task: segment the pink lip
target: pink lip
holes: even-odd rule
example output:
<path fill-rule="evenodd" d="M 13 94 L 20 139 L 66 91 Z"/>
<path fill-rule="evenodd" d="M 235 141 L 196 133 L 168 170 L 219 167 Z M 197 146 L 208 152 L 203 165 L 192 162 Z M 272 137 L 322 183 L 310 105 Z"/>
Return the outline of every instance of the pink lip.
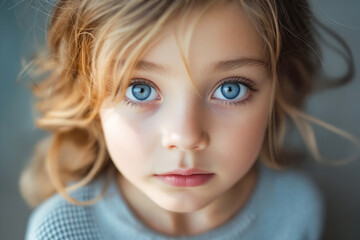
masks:
<path fill-rule="evenodd" d="M 214 175 L 214 173 L 212 173 L 197 169 L 179 169 L 163 174 L 155 174 L 154 176 L 166 183 L 172 186 L 179 187 L 193 187 L 203 185 L 209 181 Z"/>

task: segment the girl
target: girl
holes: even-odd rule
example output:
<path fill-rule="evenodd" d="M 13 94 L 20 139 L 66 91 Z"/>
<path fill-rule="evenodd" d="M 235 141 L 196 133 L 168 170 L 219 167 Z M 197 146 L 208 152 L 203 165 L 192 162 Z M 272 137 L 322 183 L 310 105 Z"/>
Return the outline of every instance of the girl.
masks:
<path fill-rule="evenodd" d="M 24 172 L 21 181 L 23 195 L 32 206 L 39 205 L 29 220 L 26 239 L 295 239 L 320 239 L 324 212 L 320 195 L 310 180 L 293 170 L 281 171 L 292 162 L 282 157 L 280 149 L 284 137 L 286 116 L 291 117 L 311 146 L 312 136 L 305 121 L 311 118 L 298 111 L 316 80 L 312 78 L 319 63 L 309 7 L 305 1 L 244 0 L 230 1 L 163 0 L 153 1 L 87 0 L 71 1 L 61 0 L 54 7 L 48 32 L 48 51 L 36 58 L 35 67 L 46 74 L 44 80 L 33 85 L 33 92 L 38 98 L 37 108 L 41 113 L 37 126 L 51 131 L 51 136 L 39 144 L 34 160 Z"/>

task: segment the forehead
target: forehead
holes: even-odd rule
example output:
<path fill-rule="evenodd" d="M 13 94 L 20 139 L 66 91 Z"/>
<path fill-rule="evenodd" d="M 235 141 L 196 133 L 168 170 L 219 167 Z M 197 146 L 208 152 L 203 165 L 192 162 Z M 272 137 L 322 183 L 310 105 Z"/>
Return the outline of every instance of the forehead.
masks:
<path fill-rule="evenodd" d="M 212 69 L 219 65 L 220 62 L 245 58 L 249 60 L 241 63 L 264 63 L 266 58 L 264 49 L 264 45 L 260 37 L 252 23 L 244 11 L 238 3 L 229 3 L 213 6 L 201 15 L 199 10 L 193 10 L 187 19 L 183 19 L 180 17 L 168 24 L 155 40 L 155 44 L 141 59 L 139 67 L 152 68 L 159 70 L 171 69 L 173 65 L 178 67 L 182 65 L 185 57 L 191 69 Z M 146 62 L 156 63 L 157 66 L 142 63 Z M 195 26 L 191 32 L 192 26 Z M 258 61 L 251 61 L 253 59 Z"/>

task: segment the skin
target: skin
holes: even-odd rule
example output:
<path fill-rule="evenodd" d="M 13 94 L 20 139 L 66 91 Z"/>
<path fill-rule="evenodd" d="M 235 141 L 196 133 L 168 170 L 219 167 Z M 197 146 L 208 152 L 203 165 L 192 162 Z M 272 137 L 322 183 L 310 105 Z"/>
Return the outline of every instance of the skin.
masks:
<path fill-rule="evenodd" d="M 217 63 L 245 57 L 260 60 L 265 59 L 262 41 L 240 6 L 232 4 L 212 7 L 200 20 L 193 34 L 189 50 L 188 63 L 191 74 L 190 78 L 182 59 L 176 36 L 182 36 L 179 27 L 179 21 L 172 22 L 162 31 L 153 47 L 140 60 L 163 66 L 159 69 L 146 64 L 136 70 L 133 77 L 145 79 L 154 87 L 155 98 L 135 106 L 129 105 L 125 100 L 116 105 L 104 101 L 100 113 L 100 117 L 109 154 L 119 171 L 118 180 L 119 189 L 133 211 L 146 225 L 155 230 L 170 235 L 196 235 L 210 230 L 225 223 L 235 214 L 240 211 L 251 195 L 257 182 L 257 170 L 253 167 L 261 149 L 270 111 L 271 79 L 268 69 L 264 65 L 247 63 L 228 69 L 213 68 Z M 193 187 L 173 187 L 159 180 L 154 175 L 168 172 L 177 169 L 188 169 L 195 168 L 214 173 L 214 177 L 204 185 Z M 220 87 L 220 80 L 235 76 L 248 79 L 256 91 L 249 90 L 242 98 L 234 100 L 220 99 L 223 95 L 214 95 L 215 90 Z M 242 101 L 241 104 L 228 104 L 228 102 Z M 191 77 L 196 87 L 191 84 Z"/>

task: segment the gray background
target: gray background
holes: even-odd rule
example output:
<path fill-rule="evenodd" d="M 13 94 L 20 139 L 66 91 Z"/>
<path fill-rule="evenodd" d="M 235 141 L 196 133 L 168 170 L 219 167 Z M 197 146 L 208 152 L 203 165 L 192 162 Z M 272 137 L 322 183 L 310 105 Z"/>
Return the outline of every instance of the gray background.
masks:
<path fill-rule="evenodd" d="M 0 1 L 0 235 L 0 239 L 23 239 L 30 210 L 21 198 L 18 189 L 18 180 L 20 173 L 32 152 L 33 145 L 45 134 L 34 127 L 31 106 L 32 102 L 29 92 L 25 86 L 27 79 L 17 82 L 16 78 L 21 68 L 21 57 L 27 57 L 40 46 L 44 39 L 45 20 L 48 13 L 46 1 L 37 0 L 5 1 Z M 344 87 L 325 91 L 311 95 L 306 105 L 306 111 L 312 115 L 352 133 L 360 138 L 360 106 L 360 78 L 358 72 L 360 68 L 360 1 L 354 0 L 337 1 L 333 0 L 311 0 L 311 6 L 317 17 L 343 37 L 349 44 L 354 54 L 356 73 L 352 82 Z M 301 170 L 312 177 L 320 188 L 326 201 L 326 209 L 327 213 L 323 239 L 340 239 L 345 240 L 360 239 L 360 191 L 359 187 L 360 179 L 360 158 L 350 164 L 338 167 L 322 165 L 307 157 L 305 162 L 300 166 Z M 327 157 L 340 158 L 348 156 L 354 153 L 356 149 L 352 144 L 336 135 L 321 128 L 315 128 L 321 152 Z M 337 54 L 324 48 L 324 71 L 333 76 L 338 76 L 345 72 L 345 63 Z M 291 142 L 300 148 L 304 148 L 304 144 L 298 140 L 296 132 L 292 132 L 288 135 Z"/>

